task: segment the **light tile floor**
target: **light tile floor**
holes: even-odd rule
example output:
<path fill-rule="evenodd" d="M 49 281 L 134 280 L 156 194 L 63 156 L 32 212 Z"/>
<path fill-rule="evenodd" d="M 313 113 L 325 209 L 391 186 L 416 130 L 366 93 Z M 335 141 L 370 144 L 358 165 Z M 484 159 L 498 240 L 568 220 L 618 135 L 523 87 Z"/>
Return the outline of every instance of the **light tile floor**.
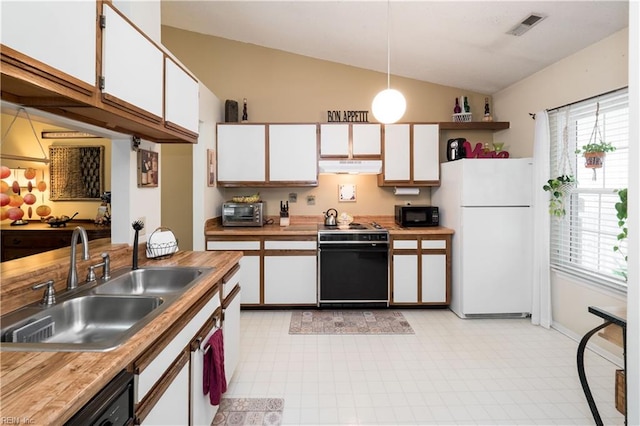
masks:
<path fill-rule="evenodd" d="M 589 425 L 594 424 L 577 376 L 576 365 L 577 343 L 556 331 L 532 326 L 529 319 L 460 319 L 448 310 L 401 310 L 415 331 L 415 335 L 288 335 L 291 311 L 243 311 L 241 315 L 241 358 L 235 374 L 230 383 L 225 397 L 284 398 L 283 423 L 292 425 L 307 424 L 344 425 L 446 424 L 495 425 Z M 605 425 L 624 425 L 623 416 L 616 411 L 614 401 L 615 365 L 588 350 L 585 363 L 589 381 Z"/>

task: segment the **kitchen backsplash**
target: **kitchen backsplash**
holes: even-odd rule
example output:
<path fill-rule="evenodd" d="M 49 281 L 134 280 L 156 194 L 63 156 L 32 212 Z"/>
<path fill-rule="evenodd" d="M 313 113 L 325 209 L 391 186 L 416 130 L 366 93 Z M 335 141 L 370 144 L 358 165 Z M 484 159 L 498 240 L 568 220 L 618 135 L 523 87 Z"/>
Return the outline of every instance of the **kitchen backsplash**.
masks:
<path fill-rule="evenodd" d="M 259 192 L 262 200 L 266 202 L 267 215 L 279 215 L 280 201 L 289 201 L 289 215 L 317 215 L 330 208 L 335 208 L 339 213 L 344 212 L 357 215 L 393 215 L 394 205 L 410 203 L 415 204 L 430 204 L 430 188 L 426 187 L 420 188 L 419 195 L 394 195 L 393 187 L 378 187 L 377 182 L 377 175 L 320 174 L 319 179 L 319 185 L 314 187 L 264 188 L 221 188 L 225 199 L 229 200 L 232 196 L 253 194 Z M 339 201 L 339 185 L 355 185 L 355 201 Z M 313 197 L 314 205 L 309 205 L 307 199 Z M 295 194 L 296 201 L 292 201 L 289 194 Z"/>

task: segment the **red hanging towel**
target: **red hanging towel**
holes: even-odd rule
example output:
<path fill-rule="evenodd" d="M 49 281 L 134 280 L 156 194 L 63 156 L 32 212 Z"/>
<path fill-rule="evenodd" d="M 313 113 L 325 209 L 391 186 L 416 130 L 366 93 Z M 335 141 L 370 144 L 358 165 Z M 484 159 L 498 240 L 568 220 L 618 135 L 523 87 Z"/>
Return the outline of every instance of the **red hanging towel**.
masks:
<path fill-rule="evenodd" d="M 207 342 L 204 349 L 203 393 L 209 395 L 211 405 L 219 405 L 221 396 L 227 389 L 227 383 L 224 368 L 224 350 L 222 329 L 217 329 Z"/>

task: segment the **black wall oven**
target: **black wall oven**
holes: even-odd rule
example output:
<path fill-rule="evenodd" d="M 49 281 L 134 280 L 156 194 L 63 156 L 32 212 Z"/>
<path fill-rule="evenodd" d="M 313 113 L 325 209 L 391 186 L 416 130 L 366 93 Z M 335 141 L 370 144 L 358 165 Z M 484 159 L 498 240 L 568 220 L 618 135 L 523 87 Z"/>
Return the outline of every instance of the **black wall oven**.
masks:
<path fill-rule="evenodd" d="M 374 228 L 370 225 L 355 224 L 356 228 L 342 229 L 326 227 L 319 230 L 318 237 L 318 307 L 387 307 L 389 300 L 389 239 L 387 230 Z"/>

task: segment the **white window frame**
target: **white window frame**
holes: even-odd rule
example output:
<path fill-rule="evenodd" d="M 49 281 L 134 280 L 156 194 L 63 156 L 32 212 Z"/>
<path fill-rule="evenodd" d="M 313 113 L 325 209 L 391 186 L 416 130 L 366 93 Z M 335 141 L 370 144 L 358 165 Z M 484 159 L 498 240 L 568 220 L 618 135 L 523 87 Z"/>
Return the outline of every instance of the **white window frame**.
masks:
<path fill-rule="evenodd" d="M 552 269 L 604 287 L 626 292 L 627 281 L 619 272 L 627 270 L 623 257 L 627 252 L 627 241 L 618 242 L 617 236 L 620 232 L 614 204 L 620 200 L 615 190 L 628 187 L 628 160 L 629 130 L 628 89 L 624 88 L 612 92 L 549 111 L 551 178 L 564 174 L 572 174 L 578 179 L 565 201 L 566 217 L 551 219 L 551 250 L 550 263 Z M 593 170 L 585 168 L 583 156 L 575 151 L 590 141 L 594 126 L 596 110 L 598 110 L 598 126 L 603 139 L 616 147 L 616 151 L 607 154 L 603 167 L 595 171 L 596 181 L 592 180 Z M 621 248 L 621 252 L 612 250 L 617 243 Z M 564 159 L 563 152 L 567 153 L 568 161 Z"/>

